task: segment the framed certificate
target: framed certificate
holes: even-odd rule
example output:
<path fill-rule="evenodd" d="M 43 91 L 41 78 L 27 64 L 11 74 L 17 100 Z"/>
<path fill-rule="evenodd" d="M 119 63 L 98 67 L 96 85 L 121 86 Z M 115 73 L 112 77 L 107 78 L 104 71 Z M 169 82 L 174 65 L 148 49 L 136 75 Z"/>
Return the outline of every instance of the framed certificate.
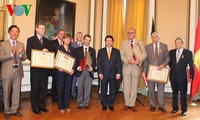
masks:
<path fill-rule="evenodd" d="M 31 67 L 42 68 L 46 68 L 53 69 L 54 67 L 54 63 L 55 53 L 53 52 L 42 52 L 42 50 L 40 50 L 32 49 L 31 52 Z"/>
<path fill-rule="evenodd" d="M 63 71 L 67 73 L 71 73 L 72 71 L 72 69 L 75 63 L 75 58 L 59 50 L 58 50 L 54 64 L 54 67 L 58 69 L 62 69 Z"/>
<path fill-rule="evenodd" d="M 162 68 L 162 70 L 157 70 L 158 66 L 150 65 L 149 66 L 147 76 L 148 80 L 151 81 L 165 83 L 169 82 L 168 81 L 168 80 L 170 69 L 169 67 Z"/>

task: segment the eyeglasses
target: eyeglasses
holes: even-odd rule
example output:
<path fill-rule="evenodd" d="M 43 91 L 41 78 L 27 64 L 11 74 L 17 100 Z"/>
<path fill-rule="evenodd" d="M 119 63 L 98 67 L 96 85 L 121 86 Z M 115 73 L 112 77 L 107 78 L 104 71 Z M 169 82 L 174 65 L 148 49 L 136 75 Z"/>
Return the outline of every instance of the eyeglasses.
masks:
<path fill-rule="evenodd" d="M 137 32 L 126 32 L 129 34 L 135 34 Z"/>

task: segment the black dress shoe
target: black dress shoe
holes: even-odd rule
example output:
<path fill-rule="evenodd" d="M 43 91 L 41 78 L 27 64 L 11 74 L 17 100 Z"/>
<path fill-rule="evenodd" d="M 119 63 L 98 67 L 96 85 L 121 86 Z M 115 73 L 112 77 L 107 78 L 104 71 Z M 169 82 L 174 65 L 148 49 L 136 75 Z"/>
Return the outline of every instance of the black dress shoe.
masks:
<path fill-rule="evenodd" d="M 161 109 L 161 111 L 166 113 L 168 111 L 163 107 L 162 108 L 158 108 L 160 111 Z"/>
<path fill-rule="evenodd" d="M 88 109 L 89 109 L 89 106 L 86 106 L 83 108 Z"/>
<path fill-rule="evenodd" d="M 182 111 L 181 116 L 186 116 L 187 112 L 183 112 Z"/>
<path fill-rule="evenodd" d="M 151 107 L 150 110 L 151 112 L 155 112 L 156 108 L 155 107 Z"/>
<path fill-rule="evenodd" d="M 49 112 L 49 110 L 45 108 L 40 108 L 41 111 L 47 113 Z"/>
<path fill-rule="evenodd" d="M 103 111 L 106 111 L 107 109 L 106 105 L 105 107 L 104 105 L 102 108 Z"/>
<path fill-rule="evenodd" d="M 4 116 L 5 119 L 10 119 L 10 116 L 12 115 L 8 114 L 5 113 Z"/>
<path fill-rule="evenodd" d="M 112 106 L 107 107 L 112 111 L 114 111 L 114 107 Z"/>
<path fill-rule="evenodd" d="M 41 114 L 40 110 L 34 110 L 32 111 L 36 114 Z"/>
<path fill-rule="evenodd" d="M 14 115 L 18 117 L 23 117 L 23 114 L 16 112 L 11 114 Z"/>
<path fill-rule="evenodd" d="M 85 107 L 81 106 L 78 106 L 78 109 L 83 109 Z"/>
<path fill-rule="evenodd" d="M 171 114 L 174 114 L 178 112 L 178 110 L 173 109 L 171 112 Z"/>

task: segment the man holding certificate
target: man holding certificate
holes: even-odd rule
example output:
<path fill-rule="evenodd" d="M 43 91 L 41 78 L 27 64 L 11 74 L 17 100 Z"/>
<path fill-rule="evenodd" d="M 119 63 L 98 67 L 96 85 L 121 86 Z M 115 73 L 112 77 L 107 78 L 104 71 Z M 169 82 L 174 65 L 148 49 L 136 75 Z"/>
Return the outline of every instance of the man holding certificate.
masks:
<path fill-rule="evenodd" d="M 157 69 L 160 70 L 164 67 L 168 65 L 170 59 L 168 51 L 168 49 L 167 45 L 161 42 L 160 41 L 160 36 L 158 32 L 153 32 L 151 36 L 152 38 L 153 43 L 146 45 L 145 50 L 146 48 L 147 56 L 147 57 L 143 64 L 143 71 L 142 75 L 145 79 L 146 77 L 146 75 L 149 65 L 153 65 L 157 66 Z M 149 96 L 150 102 L 150 111 L 153 112 L 156 110 L 156 101 L 155 88 L 155 84 L 157 84 L 158 108 L 160 110 L 163 112 L 167 112 L 167 111 L 164 106 L 164 83 L 151 81 L 148 81 Z"/>
<path fill-rule="evenodd" d="M 184 41 L 182 38 L 178 37 L 177 39 L 176 37 L 175 43 L 176 49 L 174 49 L 169 52 L 170 56 L 170 60 L 169 65 L 171 69 L 170 72 L 170 80 L 172 89 L 173 97 L 173 101 L 172 108 L 173 108 L 171 112 L 173 114 L 177 113 L 179 109 L 178 104 L 178 93 L 180 90 L 181 102 L 181 109 L 182 113 L 181 114 L 182 116 L 186 116 L 187 112 L 187 83 L 194 79 L 194 74 L 193 59 L 193 55 L 191 51 L 184 48 L 183 49 Z M 190 70 L 190 76 L 187 81 L 187 74 L 186 69 L 189 64 Z"/>
<path fill-rule="evenodd" d="M 93 70 L 95 69 L 96 65 L 96 56 L 95 49 L 94 49 L 89 46 L 91 41 L 91 36 L 88 34 L 86 34 L 83 38 L 83 43 L 84 43 L 82 47 L 80 47 L 76 48 L 75 52 L 76 64 L 75 71 L 76 69 L 75 76 L 77 77 L 78 91 L 78 95 L 77 99 L 78 105 L 78 109 L 83 109 L 81 108 L 89 109 L 89 103 L 91 91 L 91 88 L 93 76 Z"/>
<path fill-rule="evenodd" d="M 47 113 L 48 111 L 45 107 L 45 100 L 47 92 L 48 78 L 48 71 L 50 70 L 43 68 L 39 68 L 31 67 L 30 71 L 31 85 L 31 100 L 32 110 L 35 114 L 39 114 L 42 112 L 40 111 Z M 31 57 L 31 50 L 34 49 L 41 50 L 44 52 L 48 51 L 50 50 L 50 46 L 49 41 L 47 38 L 43 37 L 45 33 L 45 27 L 43 24 L 39 23 L 37 23 L 36 26 L 36 35 L 31 37 L 27 39 L 27 46 L 26 50 L 27 56 L 30 61 L 32 60 Z"/>
<path fill-rule="evenodd" d="M 128 37 L 128 40 L 123 41 L 122 44 L 120 52 L 122 61 L 123 63 L 123 80 L 124 96 L 125 102 L 124 111 L 125 111 L 129 108 L 131 108 L 132 111 L 135 112 L 137 111 L 135 107 L 135 102 L 137 97 L 137 93 L 138 85 L 142 69 L 141 65 L 142 63 L 146 58 L 146 53 L 143 42 L 139 40 L 136 40 L 136 31 L 134 28 L 130 28 L 127 33 Z"/>

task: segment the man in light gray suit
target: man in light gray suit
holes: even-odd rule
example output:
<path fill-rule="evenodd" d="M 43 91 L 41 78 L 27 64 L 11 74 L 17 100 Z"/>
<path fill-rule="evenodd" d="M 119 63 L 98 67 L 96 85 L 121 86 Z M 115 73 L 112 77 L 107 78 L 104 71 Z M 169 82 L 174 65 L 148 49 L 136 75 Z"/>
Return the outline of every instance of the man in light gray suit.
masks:
<path fill-rule="evenodd" d="M 21 80 L 23 77 L 23 71 L 22 60 L 23 62 L 26 58 L 26 56 L 24 48 L 24 44 L 20 42 L 17 40 L 19 35 L 20 30 L 19 29 L 16 25 L 11 25 L 8 30 L 10 38 L 0 44 L 0 60 L 2 63 L 2 70 L 1 68 L 2 74 L 3 90 L 4 106 L 4 110 L 5 116 L 4 114 L 5 119 L 10 119 L 10 116 L 13 115 L 20 117 L 24 116 L 17 111 L 19 104 Z M 12 93 L 11 91 L 12 89 Z"/>
<path fill-rule="evenodd" d="M 135 37 L 136 35 L 136 31 L 134 28 L 130 28 L 128 31 L 127 36 L 128 34 L 128 40 L 123 41 L 122 44 L 120 52 L 122 61 L 123 63 L 123 83 L 124 93 L 125 105 L 123 110 L 125 111 L 129 108 L 131 108 L 132 111 L 135 112 L 137 111 L 135 107 L 135 103 L 137 96 L 137 92 L 139 80 L 140 76 L 142 72 L 142 68 L 141 66 L 142 62 L 146 59 L 146 53 L 144 45 L 142 41 L 138 40 L 137 41 Z"/>
<path fill-rule="evenodd" d="M 142 76 L 145 77 L 146 77 L 146 75 L 149 65 L 155 65 L 159 68 L 156 69 L 160 70 L 164 67 L 167 66 L 170 60 L 169 54 L 168 52 L 168 48 L 166 44 L 160 42 L 160 36 L 158 32 L 153 32 L 151 38 L 152 36 L 152 39 L 153 43 L 146 45 L 145 49 L 146 49 L 147 54 L 147 58 L 144 62 L 143 65 L 143 69 Z M 156 107 L 155 83 L 157 84 L 158 104 L 159 102 L 158 109 L 161 110 L 163 112 L 167 112 L 167 111 L 164 106 L 164 83 L 155 82 L 151 81 L 148 81 L 149 96 L 150 100 L 150 111 L 153 112 L 155 111 Z"/>

